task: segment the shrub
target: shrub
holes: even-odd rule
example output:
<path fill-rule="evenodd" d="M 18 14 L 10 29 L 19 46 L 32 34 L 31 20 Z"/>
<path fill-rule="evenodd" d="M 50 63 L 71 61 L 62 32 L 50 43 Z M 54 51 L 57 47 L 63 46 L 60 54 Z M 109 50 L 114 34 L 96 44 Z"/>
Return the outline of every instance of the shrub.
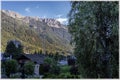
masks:
<path fill-rule="evenodd" d="M 4 67 L 5 65 L 5 67 L 6 74 L 9 78 L 11 73 L 16 73 L 17 71 L 18 64 L 16 60 L 13 59 L 11 60 L 6 61 Z"/>
<path fill-rule="evenodd" d="M 27 62 L 24 66 L 25 74 L 28 75 L 32 75 L 34 72 L 34 63 L 32 62 Z"/>
<path fill-rule="evenodd" d="M 50 64 L 49 65 L 53 63 L 53 62 L 52 58 L 48 57 L 47 56 L 44 60 L 45 65 L 46 64 Z"/>
<path fill-rule="evenodd" d="M 66 78 L 64 79 L 68 78 L 72 78 L 72 75 L 68 72 L 64 73 L 62 73 L 57 77 L 60 78 Z"/>
<path fill-rule="evenodd" d="M 39 68 L 39 74 L 45 75 L 44 74 L 49 72 L 50 70 L 50 65 L 46 63 L 42 64 L 41 64 Z"/>
<path fill-rule="evenodd" d="M 73 75 L 68 72 L 66 73 L 62 73 L 59 75 L 55 77 L 60 78 L 64 78 L 62 79 L 72 78 L 76 79 L 77 78 L 81 78 L 81 76 L 79 75 Z"/>
<path fill-rule="evenodd" d="M 45 73 L 43 77 L 44 78 L 53 78 L 51 79 L 56 78 L 57 78 L 57 76 L 53 74 L 49 73 Z"/>
<path fill-rule="evenodd" d="M 10 75 L 10 78 L 20 78 L 20 73 L 18 73 Z"/>
<path fill-rule="evenodd" d="M 60 67 L 57 65 L 55 64 L 51 66 L 50 73 L 57 75 L 60 73 Z"/>
<path fill-rule="evenodd" d="M 61 73 L 65 73 L 70 71 L 70 67 L 72 66 L 70 66 L 64 65 L 66 66 L 61 66 Z"/>
<path fill-rule="evenodd" d="M 75 64 L 75 66 L 72 66 L 70 69 L 70 73 L 73 75 L 78 75 L 78 68 Z"/>
<path fill-rule="evenodd" d="M 40 70 L 39 72 L 41 72 L 39 73 L 45 76 L 50 73 L 52 73 L 54 76 L 54 74 L 57 75 L 60 73 L 60 68 L 57 64 L 57 62 L 53 59 L 49 57 L 47 57 L 46 59 L 45 57 L 44 64 L 40 65 L 39 71 Z"/>

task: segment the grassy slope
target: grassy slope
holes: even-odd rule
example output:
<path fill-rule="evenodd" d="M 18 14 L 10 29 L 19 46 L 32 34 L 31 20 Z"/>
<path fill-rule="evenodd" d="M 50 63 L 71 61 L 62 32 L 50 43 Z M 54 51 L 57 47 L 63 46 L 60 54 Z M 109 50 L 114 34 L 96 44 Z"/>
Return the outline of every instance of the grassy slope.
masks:
<path fill-rule="evenodd" d="M 1 35 L 2 33 L 1 39 L 2 37 L 1 42 L 2 51 L 4 51 L 8 40 L 15 39 L 19 40 L 20 41 L 21 41 L 24 46 L 24 50 L 25 52 L 29 52 L 33 53 L 35 50 L 38 51 L 42 49 L 43 40 L 42 36 L 39 35 L 42 34 L 38 31 L 34 29 L 29 27 L 29 25 L 19 20 L 14 19 L 8 16 L 3 13 L 2 14 L 2 19 L 1 24 L 2 22 L 2 28 L 1 33 L 2 31 Z M 55 33 L 50 32 L 48 26 L 46 26 L 46 30 L 47 30 L 46 34 L 46 38 L 45 42 L 46 46 L 46 50 L 50 52 L 55 52 L 55 50 L 64 51 L 71 48 L 69 44 L 64 44 L 62 43 L 62 39 L 61 39 L 55 35 L 53 34 Z M 44 24 L 40 24 L 39 22 L 39 25 L 45 26 Z"/>

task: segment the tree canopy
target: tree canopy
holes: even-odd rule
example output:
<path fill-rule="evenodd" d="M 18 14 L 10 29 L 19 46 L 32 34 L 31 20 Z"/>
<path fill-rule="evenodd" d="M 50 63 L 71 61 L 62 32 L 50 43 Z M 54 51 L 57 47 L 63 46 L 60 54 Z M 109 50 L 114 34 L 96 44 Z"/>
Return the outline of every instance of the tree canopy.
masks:
<path fill-rule="evenodd" d="M 119 20 L 118 19 L 119 14 L 118 9 L 118 2 L 107 1 L 105 2 L 102 1 L 98 2 L 88 2 L 82 1 L 76 2 L 78 1 L 74 1 L 72 2 L 71 3 L 71 10 L 69 14 L 69 32 L 71 33 L 72 37 L 72 44 L 75 45 L 74 52 L 77 58 L 77 62 L 79 66 L 79 71 L 82 76 L 88 78 L 96 78 L 100 77 L 101 78 L 105 78 L 118 77 L 119 72 L 118 61 L 119 58 L 118 57 L 119 54 L 118 49 L 118 30 L 119 24 L 118 26 Z"/>
<path fill-rule="evenodd" d="M 19 41 L 15 40 L 12 40 L 8 41 L 6 48 L 5 53 L 7 56 L 12 55 L 13 58 L 16 59 L 20 56 L 21 53 L 23 53 L 23 46 Z"/>

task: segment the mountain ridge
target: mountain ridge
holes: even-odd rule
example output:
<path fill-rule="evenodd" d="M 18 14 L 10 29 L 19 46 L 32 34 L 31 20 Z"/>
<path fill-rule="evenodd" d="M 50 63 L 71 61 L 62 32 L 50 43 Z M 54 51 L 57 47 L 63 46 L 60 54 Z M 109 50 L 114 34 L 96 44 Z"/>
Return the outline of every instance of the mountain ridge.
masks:
<path fill-rule="evenodd" d="M 32 48 L 33 49 L 35 50 L 39 50 L 37 49 L 38 47 L 40 51 L 41 50 L 43 50 L 43 43 L 45 40 L 45 44 L 44 44 L 46 48 L 46 51 L 53 52 L 51 51 L 55 52 L 58 51 L 63 52 L 61 51 L 66 52 L 71 52 L 72 50 L 72 46 L 69 44 L 71 39 L 71 35 L 68 32 L 67 27 L 63 25 L 59 22 L 54 19 L 42 19 L 38 18 L 24 17 L 22 16 L 21 18 L 19 17 L 17 18 L 13 17 L 12 18 L 10 13 L 10 16 L 3 11 L 2 12 L 2 18 L 1 16 L 2 20 L 1 22 L 2 24 L 2 35 L 3 33 L 2 38 L 3 36 L 2 43 L 2 48 L 6 49 L 5 48 L 5 42 L 6 42 L 11 39 L 10 37 L 12 36 L 16 39 L 18 39 L 22 41 L 25 47 L 25 52 L 27 48 L 29 50 L 30 50 L 30 48 L 31 50 L 30 44 L 32 47 L 36 47 L 37 48 Z M 6 34 L 10 34 L 9 38 L 10 38 L 9 40 L 7 35 L 6 37 Z M 25 45 L 28 44 L 28 47 Z M 26 36 L 26 37 L 24 36 L 25 34 Z M 27 38 L 28 39 L 28 43 L 27 40 Z M 32 51 L 30 51 L 30 52 L 34 52 Z M 12 13 L 15 14 L 17 13 Z M 17 19 L 19 18 L 20 18 L 20 19 Z M 38 45 L 37 43 L 38 41 Z M 21 29 L 23 30 L 20 30 Z M 19 33 L 20 32 L 22 33 Z M 17 35 L 18 34 L 20 35 Z M 29 37 L 29 40 L 28 38 Z"/>
<path fill-rule="evenodd" d="M 23 20 L 27 23 L 28 23 L 29 23 L 28 19 L 36 19 L 34 20 L 39 21 L 47 23 L 49 26 L 54 27 L 55 27 L 55 24 L 57 24 L 57 26 L 56 28 L 59 28 L 58 26 L 62 26 L 60 25 L 65 26 L 56 19 L 54 18 L 41 18 L 37 16 L 24 16 L 20 14 L 17 12 L 9 10 L 0 10 L 9 16 L 15 18 Z M 66 27 L 59 27 L 62 28 L 67 29 Z M 27 22 L 26 21 L 27 19 Z"/>

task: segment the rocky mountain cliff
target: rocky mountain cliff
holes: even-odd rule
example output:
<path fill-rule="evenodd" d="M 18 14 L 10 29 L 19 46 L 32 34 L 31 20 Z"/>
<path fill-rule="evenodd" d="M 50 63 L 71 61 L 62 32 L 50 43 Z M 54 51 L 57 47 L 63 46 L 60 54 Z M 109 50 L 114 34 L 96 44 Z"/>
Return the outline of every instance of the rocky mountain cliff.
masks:
<path fill-rule="evenodd" d="M 61 28 L 68 29 L 64 26 L 58 21 L 54 19 L 50 18 L 45 18 L 43 19 L 39 19 L 43 22 L 44 22 L 49 26 L 57 28 Z"/>
<path fill-rule="evenodd" d="M 2 10 L 2 12 L 3 12 L 7 15 L 14 18 L 17 18 L 20 19 L 25 17 L 16 12 L 8 10 Z"/>
<path fill-rule="evenodd" d="M 71 35 L 68 32 L 67 26 L 62 25 L 60 22 L 55 19 L 47 18 L 44 19 L 42 18 L 37 17 L 23 16 L 15 12 L 7 10 L 3 10 L 1 11 L 2 17 L 1 15 L 2 31 L 2 51 L 4 51 L 6 46 L 7 41 L 13 39 L 15 39 L 19 40 L 23 43 L 24 47 L 24 51 L 26 52 L 30 52 L 31 53 L 35 51 L 44 50 L 50 52 L 57 52 L 55 51 L 69 53 L 72 51 L 72 46 L 69 44 L 71 39 Z"/>

